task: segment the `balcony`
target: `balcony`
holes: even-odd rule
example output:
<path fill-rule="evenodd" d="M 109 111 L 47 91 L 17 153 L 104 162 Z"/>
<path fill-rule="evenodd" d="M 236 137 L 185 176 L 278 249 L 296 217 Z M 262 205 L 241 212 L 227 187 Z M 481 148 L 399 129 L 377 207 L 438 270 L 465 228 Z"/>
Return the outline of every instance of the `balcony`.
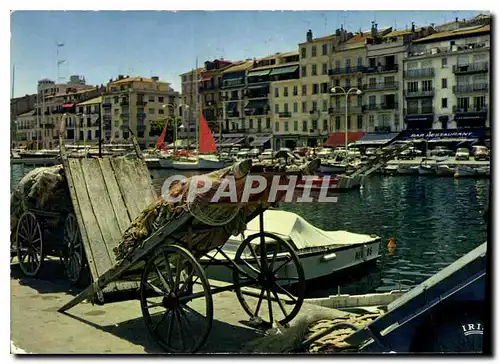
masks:
<path fill-rule="evenodd" d="M 417 78 L 434 77 L 435 71 L 434 73 L 434 68 L 426 68 L 422 69 L 417 69 L 409 70 L 405 71 L 404 76 L 404 77 L 409 78 Z"/>
<path fill-rule="evenodd" d="M 406 109 L 404 110 L 404 114 L 409 116 L 418 115 L 427 115 L 434 114 L 434 108 L 432 107 L 422 107 L 420 108 L 410 109 Z"/>
<path fill-rule="evenodd" d="M 291 117 L 291 112 L 282 112 L 278 113 L 279 118 L 287 118 Z"/>
<path fill-rule="evenodd" d="M 364 105 L 363 107 L 365 112 L 366 111 L 382 111 L 397 110 L 398 108 L 398 103 L 381 103 L 377 104 L 372 104 Z"/>
<path fill-rule="evenodd" d="M 483 73 L 487 73 L 489 70 L 489 66 L 488 62 L 479 62 L 475 63 L 471 63 L 462 65 L 453 65 L 453 73 L 458 74 L 464 74 Z"/>
<path fill-rule="evenodd" d="M 138 100 L 137 102 L 136 100 L 136 106 L 142 106 L 142 107 L 146 106 L 147 102 L 142 100 Z"/>
<path fill-rule="evenodd" d="M 453 106 L 453 113 L 456 114 L 470 114 L 483 113 L 487 113 L 489 109 L 490 108 L 486 105 L 485 105 L 481 107 L 471 106 L 464 108 L 459 108 L 457 105 Z"/>
<path fill-rule="evenodd" d="M 200 86 L 199 88 L 199 92 L 201 92 L 210 91 L 215 89 L 215 86 L 213 85 L 208 85 L 206 86 Z"/>
<path fill-rule="evenodd" d="M 328 70 L 328 75 L 331 76 L 346 74 L 357 73 L 366 71 L 366 67 L 362 66 L 355 66 L 353 67 L 349 67 L 332 69 Z"/>
<path fill-rule="evenodd" d="M 408 57 L 413 57 L 433 55 L 438 55 L 443 53 L 447 53 L 464 52 L 473 50 L 478 49 L 490 48 L 490 41 L 482 41 L 484 42 L 470 43 L 463 45 L 453 45 L 449 47 L 435 47 L 427 49 L 419 49 L 416 47 L 409 52 L 408 53 Z"/>
<path fill-rule="evenodd" d="M 487 92 L 489 88 L 487 83 L 482 83 L 478 84 L 469 84 L 459 85 L 453 86 L 453 92 L 457 94 L 469 93 L 482 92 L 482 93 Z"/>
<path fill-rule="evenodd" d="M 366 91 L 387 90 L 393 90 L 398 88 L 399 83 L 397 82 L 391 82 L 389 83 L 380 83 L 364 84 L 362 87 L 363 90 Z"/>
<path fill-rule="evenodd" d="M 145 131 L 146 129 L 146 125 L 142 124 L 138 124 L 137 126 L 137 130 L 138 132 Z"/>
<path fill-rule="evenodd" d="M 405 98 L 420 98 L 433 97 L 434 95 L 434 90 L 433 88 L 429 90 L 410 90 L 412 91 L 405 90 Z"/>
<path fill-rule="evenodd" d="M 227 111 L 227 112 L 226 116 L 232 118 L 241 116 L 239 115 L 241 114 L 237 111 Z"/>
<path fill-rule="evenodd" d="M 245 109 L 244 113 L 245 113 L 246 116 L 251 116 L 268 115 L 269 113 L 269 109 L 267 108 L 258 108 L 254 109 Z"/>
<path fill-rule="evenodd" d="M 129 123 L 123 123 L 120 127 L 121 130 L 127 130 L 129 127 L 130 126 Z"/>
<path fill-rule="evenodd" d="M 331 116 L 331 114 L 345 114 L 346 110 L 345 105 L 339 105 L 341 106 L 336 106 L 328 108 L 328 112 Z M 356 105 L 357 106 L 352 105 L 348 105 L 348 113 L 360 113 L 364 111 L 362 106 Z"/>
<path fill-rule="evenodd" d="M 123 100 L 121 101 L 120 102 L 120 106 L 127 106 L 129 105 L 129 101 L 127 100 Z"/>
<path fill-rule="evenodd" d="M 395 65 L 383 65 L 370 67 L 366 67 L 365 71 L 363 72 L 368 73 L 380 73 L 393 72 L 397 72 L 399 69 L 399 65 L 397 64 L 393 64 Z"/>
<path fill-rule="evenodd" d="M 138 119 L 142 119 L 146 118 L 146 114 L 142 112 L 137 112 L 137 117 Z"/>

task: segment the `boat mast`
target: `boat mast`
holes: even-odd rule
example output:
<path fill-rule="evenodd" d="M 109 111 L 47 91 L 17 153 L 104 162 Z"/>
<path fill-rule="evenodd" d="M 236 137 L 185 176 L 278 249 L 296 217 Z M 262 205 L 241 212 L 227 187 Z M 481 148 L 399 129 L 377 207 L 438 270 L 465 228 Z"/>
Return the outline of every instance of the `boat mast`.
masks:
<path fill-rule="evenodd" d="M 196 81 L 195 85 L 196 99 L 199 105 L 198 108 L 198 116 L 195 120 L 196 124 L 195 131 L 196 129 L 196 140 L 195 138 L 196 154 L 197 158 L 198 158 L 199 148 L 199 130 L 200 120 L 202 109 L 202 102 L 198 100 L 199 94 L 199 90 L 200 84 L 198 78 L 198 57 L 196 57 Z"/>

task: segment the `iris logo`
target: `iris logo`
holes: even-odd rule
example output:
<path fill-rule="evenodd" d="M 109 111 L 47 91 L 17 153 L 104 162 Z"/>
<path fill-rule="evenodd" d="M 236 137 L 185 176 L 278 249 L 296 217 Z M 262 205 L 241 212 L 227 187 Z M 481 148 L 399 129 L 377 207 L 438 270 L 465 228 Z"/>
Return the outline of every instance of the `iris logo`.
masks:
<path fill-rule="evenodd" d="M 463 333 L 465 336 L 474 335 L 483 335 L 483 327 L 480 322 L 475 324 L 472 324 L 462 325 Z"/>

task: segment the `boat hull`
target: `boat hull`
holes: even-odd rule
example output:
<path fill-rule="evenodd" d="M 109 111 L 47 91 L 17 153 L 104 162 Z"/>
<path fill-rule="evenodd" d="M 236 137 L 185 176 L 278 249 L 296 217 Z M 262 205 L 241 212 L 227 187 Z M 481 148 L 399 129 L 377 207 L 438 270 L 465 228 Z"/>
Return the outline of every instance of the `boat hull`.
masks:
<path fill-rule="evenodd" d="M 319 172 L 324 173 L 344 173 L 346 170 L 346 166 L 338 165 L 321 164 L 319 168 L 318 169 Z"/>
<path fill-rule="evenodd" d="M 216 159 L 208 159 L 200 158 L 198 164 L 198 169 L 215 170 L 224 168 L 226 164 L 225 161 Z"/>
<path fill-rule="evenodd" d="M 172 165 L 173 170 L 174 169 L 181 170 L 195 170 L 199 169 L 199 163 L 198 161 L 194 162 L 176 161 L 174 161 Z"/>
<path fill-rule="evenodd" d="M 173 168 L 174 162 L 173 160 L 164 158 L 160 158 L 159 160 L 159 164 L 161 168 L 168 169 L 169 169 Z"/>
<path fill-rule="evenodd" d="M 401 166 L 397 169 L 397 173 L 401 175 L 410 175 L 417 174 L 418 172 L 418 168 L 412 167 Z"/>
<path fill-rule="evenodd" d="M 447 166 L 438 166 L 436 170 L 436 175 L 442 177 L 450 177 L 454 175 L 455 173 L 455 171 L 451 168 Z"/>
<path fill-rule="evenodd" d="M 418 174 L 421 175 L 434 175 L 435 173 L 434 169 L 433 167 L 425 166 L 419 166 L 418 170 Z"/>

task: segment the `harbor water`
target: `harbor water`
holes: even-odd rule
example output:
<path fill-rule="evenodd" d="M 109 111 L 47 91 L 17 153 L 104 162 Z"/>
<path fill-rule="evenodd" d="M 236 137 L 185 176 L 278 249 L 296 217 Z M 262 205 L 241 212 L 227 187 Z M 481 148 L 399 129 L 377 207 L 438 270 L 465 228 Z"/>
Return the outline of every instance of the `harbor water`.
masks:
<path fill-rule="evenodd" d="M 381 237 L 383 255 L 375 267 L 359 267 L 349 279 L 345 279 L 339 283 L 335 279 L 314 287 L 307 296 L 323 296 L 337 293 L 340 285 L 341 293 L 366 293 L 376 291 L 388 291 L 399 288 L 406 289 L 420 283 L 482 243 L 486 240 L 487 230 L 483 215 L 489 196 L 489 179 L 467 179 L 441 178 L 422 176 L 384 176 L 374 175 L 368 177 L 362 190 L 340 193 L 336 203 L 297 203 L 281 204 L 281 209 L 297 213 L 314 225 L 324 230 L 347 230 L 351 232 L 366 234 L 375 234 Z M 164 180 L 173 173 L 179 174 L 180 171 L 162 170 L 151 170 L 155 187 L 159 191 Z M 23 176 L 32 169 L 19 165 L 11 165 L 11 186 L 15 186 Z M 390 237 L 395 238 L 396 248 L 392 253 L 388 253 L 387 244 Z"/>

